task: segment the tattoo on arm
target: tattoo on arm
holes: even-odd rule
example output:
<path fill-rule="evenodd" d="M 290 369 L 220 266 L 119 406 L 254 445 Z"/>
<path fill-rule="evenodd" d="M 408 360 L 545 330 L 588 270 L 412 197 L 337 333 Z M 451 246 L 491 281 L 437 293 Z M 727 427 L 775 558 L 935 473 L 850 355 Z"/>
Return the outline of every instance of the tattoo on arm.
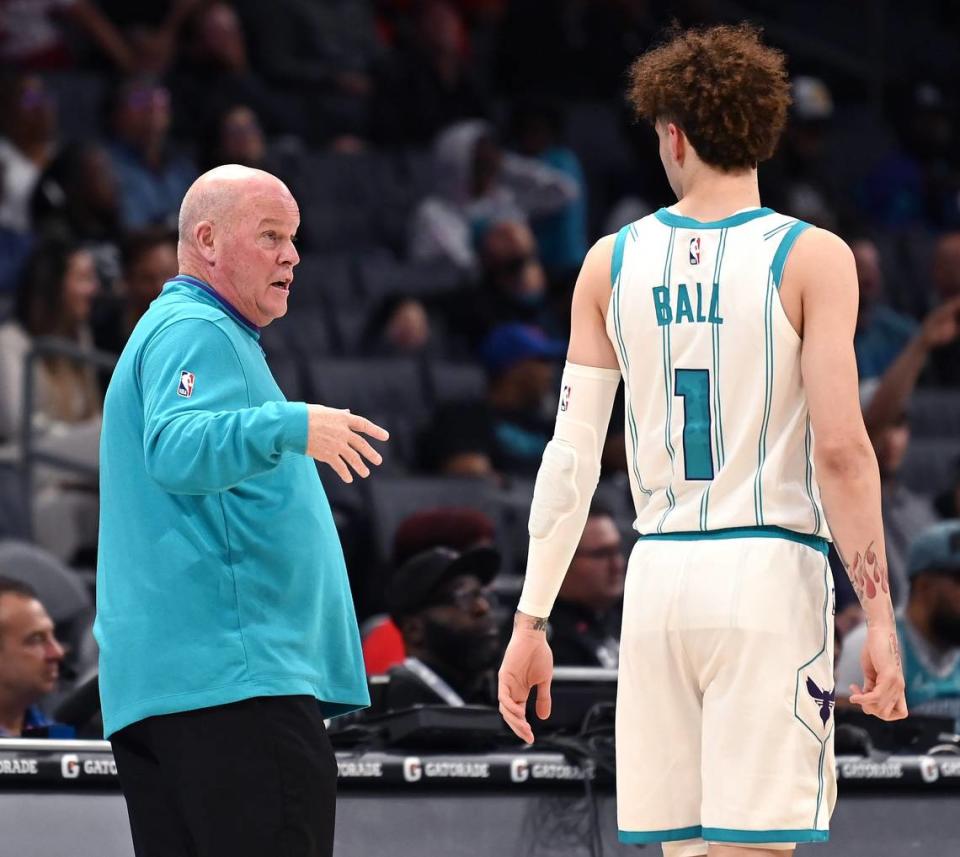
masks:
<path fill-rule="evenodd" d="M 871 542 L 863 553 L 857 552 L 852 563 L 847 568 L 848 575 L 861 603 L 876 598 L 879 592 L 889 593 L 888 574 L 887 570 L 873 549 L 874 542 Z"/>
<path fill-rule="evenodd" d="M 902 669 L 902 664 L 897 635 L 895 632 L 891 632 L 889 636 L 889 641 L 891 652 L 896 659 L 898 667 Z"/>
<path fill-rule="evenodd" d="M 874 549 L 874 542 L 871 541 L 863 553 L 856 552 L 852 563 L 847 563 L 844 556 L 840 554 L 845 569 L 860 603 L 865 608 L 872 601 L 882 594 L 889 595 L 889 579 L 887 567 L 881 560 Z M 891 604 L 890 613 L 890 620 L 894 618 Z"/>
<path fill-rule="evenodd" d="M 515 626 L 521 627 L 527 629 L 537 631 L 546 631 L 548 623 L 548 617 L 536 617 L 525 614 L 518 611 L 515 616 Z"/>

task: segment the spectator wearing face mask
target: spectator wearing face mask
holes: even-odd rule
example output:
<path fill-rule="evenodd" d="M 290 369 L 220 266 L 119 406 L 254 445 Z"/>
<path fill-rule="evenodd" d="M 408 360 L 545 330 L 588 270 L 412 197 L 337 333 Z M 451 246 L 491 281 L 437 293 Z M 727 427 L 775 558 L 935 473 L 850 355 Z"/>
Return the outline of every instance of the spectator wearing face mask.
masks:
<path fill-rule="evenodd" d="M 500 566 L 500 555 L 491 547 L 477 547 L 460 553 L 449 548 L 436 547 L 416 555 L 400 566 L 391 582 L 388 595 L 391 616 L 401 632 L 407 656 L 402 665 L 392 668 L 385 698 L 386 709 L 395 710 L 419 704 L 461 706 L 467 704 L 495 704 L 494 668 L 500 653 L 499 635 L 486 588 L 496 576 Z"/>
<path fill-rule="evenodd" d="M 955 718 L 960 729 L 960 521 L 954 520 L 937 524 L 918 535 L 911 547 L 907 568 L 910 588 L 905 610 L 897 617 L 897 630 L 901 644 L 907 704 L 911 713 Z M 861 685 L 864 678 L 859 657 L 866 635 L 866 625 L 861 625 L 849 634 L 837 670 L 837 696 L 849 696 L 852 685 Z"/>

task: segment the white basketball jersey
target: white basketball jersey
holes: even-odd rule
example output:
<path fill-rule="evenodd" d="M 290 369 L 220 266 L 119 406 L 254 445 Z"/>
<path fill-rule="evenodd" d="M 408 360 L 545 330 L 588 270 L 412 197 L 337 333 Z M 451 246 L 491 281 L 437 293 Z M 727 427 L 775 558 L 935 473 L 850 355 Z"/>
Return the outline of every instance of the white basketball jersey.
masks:
<path fill-rule="evenodd" d="M 703 223 L 663 209 L 621 229 L 615 242 L 612 267 L 613 286 L 606 328 L 615 349 L 625 382 L 627 463 L 637 516 L 633 527 L 641 534 L 691 533 L 749 527 L 775 527 L 829 539 L 813 465 L 813 437 L 800 368 L 801 340 L 784 313 L 778 291 L 787 254 L 807 224 L 765 208 L 746 210 L 719 221 Z"/>

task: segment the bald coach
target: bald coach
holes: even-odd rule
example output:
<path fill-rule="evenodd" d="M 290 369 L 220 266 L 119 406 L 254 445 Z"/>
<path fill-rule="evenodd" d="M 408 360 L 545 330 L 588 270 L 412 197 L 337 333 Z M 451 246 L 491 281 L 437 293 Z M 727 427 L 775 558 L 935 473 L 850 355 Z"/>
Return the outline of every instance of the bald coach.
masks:
<path fill-rule="evenodd" d="M 196 181 L 183 199 L 179 222 L 179 270 L 138 324 L 119 360 L 106 397 L 101 444 L 101 512 L 95 635 L 100 646 L 100 685 L 105 733 L 112 743 L 128 808 L 136 857 L 280 855 L 315 857 L 332 854 L 336 768 L 323 720 L 368 704 L 357 626 L 337 531 L 312 458 L 330 465 L 348 483 L 382 460 L 363 435 L 386 441 L 388 432 L 359 416 L 325 406 L 286 401 L 269 370 L 258 342 L 260 329 L 286 313 L 298 257 L 294 242 L 300 218 L 297 203 L 283 183 L 265 172 L 232 165 L 211 170 Z"/>

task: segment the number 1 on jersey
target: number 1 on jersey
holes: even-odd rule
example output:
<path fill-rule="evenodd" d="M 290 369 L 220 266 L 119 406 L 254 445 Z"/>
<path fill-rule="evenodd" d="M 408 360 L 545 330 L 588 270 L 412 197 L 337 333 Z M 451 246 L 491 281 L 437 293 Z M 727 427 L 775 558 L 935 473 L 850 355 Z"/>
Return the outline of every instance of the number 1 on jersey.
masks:
<path fill-rule="evenodd" d="M 710 372 L 705 369 L 675 369 L 674 395 L 684 398 L 683 454 L 686 480 L 708 481 L 714 479 L 714 467 L 711 443 Z"/>

